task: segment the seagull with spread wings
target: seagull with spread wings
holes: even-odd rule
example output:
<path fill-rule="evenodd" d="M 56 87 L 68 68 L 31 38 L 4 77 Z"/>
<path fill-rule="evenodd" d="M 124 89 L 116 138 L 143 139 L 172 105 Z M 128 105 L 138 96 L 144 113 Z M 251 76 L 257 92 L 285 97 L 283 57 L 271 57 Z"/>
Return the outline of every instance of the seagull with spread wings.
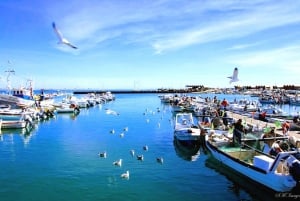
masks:
<path fill-rule="evenodd" d="M 228 83 L 232 84 L 230 83 L 235 82 L 239 81 L 238 76 L 238 68 L 234 68 L 233 75 L 228 77 L 230 80 L 231 81 Z"/>
<path fill-rule="evenodd" d="M 58 30 L 54 22 L 53 21 L 52 26 L 59 40 L 58 44 L 59 43 L 64 44 L 69 46 L 70 47 L 74 49 L 78 49 L 78 48 L 70 43 L 67 39 L 63 37 L 62 33 Z"/>

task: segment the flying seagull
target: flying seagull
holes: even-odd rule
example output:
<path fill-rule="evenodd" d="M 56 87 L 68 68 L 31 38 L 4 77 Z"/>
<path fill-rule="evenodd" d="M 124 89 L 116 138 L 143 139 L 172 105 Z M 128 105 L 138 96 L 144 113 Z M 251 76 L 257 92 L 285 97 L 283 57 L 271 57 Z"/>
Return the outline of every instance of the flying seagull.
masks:
<path fill-rule="evenodd" d="M 234 68 L 233 75 L 228 77 L 230 80 L 231 81 L 228 83 L 232 84 L 230 83 L 235 82 L 239 81 L 238 76 L 238 68 Z"/>
<path fill-rule="evenodd" d="M 54 22 L 53 21 L 52 26 L 59 40 L 58 44 L 59 43 L 64 44 L 69 46 L 74 49 L 78 49 L 78 48 L 70 43 L 67 39 L 63 37 L 62 33 L 58 30 Z"/>

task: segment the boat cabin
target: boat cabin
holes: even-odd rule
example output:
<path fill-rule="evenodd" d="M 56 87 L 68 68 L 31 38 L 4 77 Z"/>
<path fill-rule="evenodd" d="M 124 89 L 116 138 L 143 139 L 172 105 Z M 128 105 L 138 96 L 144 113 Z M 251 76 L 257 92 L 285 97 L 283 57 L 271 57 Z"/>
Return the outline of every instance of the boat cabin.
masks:
<path fill-rule="evenodd" d="M 33 93 L 31 88 L 29 89 L 21 88 L 19 89 L 13 89 L 12 91 L 12 95 L 17 97 L 25 99 L 30 100 L 33 98 Z"/>

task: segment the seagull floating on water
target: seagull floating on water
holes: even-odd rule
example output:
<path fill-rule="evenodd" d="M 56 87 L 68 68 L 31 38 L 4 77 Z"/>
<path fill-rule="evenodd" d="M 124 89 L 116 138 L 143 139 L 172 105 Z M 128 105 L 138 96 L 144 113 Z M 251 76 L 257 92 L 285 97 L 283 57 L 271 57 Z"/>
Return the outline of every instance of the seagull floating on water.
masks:
<path fill-rule="evenodd" d="M 117 160 L 119 161 L 115 161 L 114 160 L 113 165 L 121 167 L 122 165 L 122 159 Z"/>
<path fill-rule="evenodd" d="M 163 164 L 163 158 L 162 157 L 158 157 L 157 159 L 156 157 L 156 161 L 161 164 Z"/>
<path fill-rule="evenodd" d="M 131 150 L 130 151 L 131 156 L 134 156 L 135 155 L 135 151 L 133 149 Z"/>
<path fill-rule="evenodd" d="M 143 145 L 143 150 L 148 151 L 148 146 L 146 144 L 144 147 Z"/>
<path fill-rule="evenodd" d="M 139 160 L 143 161 L 144 159 L 143 155 L 137 155 L 137 160 Z"/>
<path fill-rule="evenodd" d="M 72 48 L 74 49 L 78 49 L 78 48 L 70 43 L 67 39 L 63 37 L 62 33 L 58 30 L 54 22 L 53 21 L 52 26 L 59 40 L 59 43 L 67 45 Z"/>
<path fill-rule="evenodd" d="M 234 68 L 233 75 L 228 77 L 230 80 L 231 81 L 228 83 L 232 84 L 230 83 L 235 82 L 239 81 L 238 76 L 238 68 Z"/>
<path fill-rule="evenodd" d="M 106 158 L 107 157 L 107 153 L 105 152 L 106 151 L 102 152 L 98 154 L 100 156 L 98 157 Z"/>
<path fill-rule="evenodd" d="M 129 172 L 128 169 L 125 173 L 121 174 L 121 177 L 125 179 L 129 179 Z"/>

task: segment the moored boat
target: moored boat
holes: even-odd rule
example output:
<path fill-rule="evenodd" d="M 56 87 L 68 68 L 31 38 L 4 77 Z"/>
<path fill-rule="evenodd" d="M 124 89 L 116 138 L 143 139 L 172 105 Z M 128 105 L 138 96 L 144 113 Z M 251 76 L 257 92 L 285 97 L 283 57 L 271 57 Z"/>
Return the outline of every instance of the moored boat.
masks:
<path fill-rule="evenodd" d="M 59 113 L 79 113 L 80 111 L 79 107 L 73 104 L 60 104 L 60 106 L 56 106 L 55 109 L 56 112 Z"/>
<path fill-rule="evenodd" d="M 175 137 L 180 141 L 195 141 L 200 140 L 200 128 L 194 124 L 192 113 L 177 113 L 175 117 L 174 134 Z"/>
<path fill-rule="evenodd" d="M 7 89 L 6 93 L 4 93 L 0 94 L 0 104 L 3 105 L 8 105 L 12 107 L 13 108 L 26 108 L 34 106 L 38 106 L 38 107 L 46 105 L 52 103 L 52 99 L 50 98 L 45 98 L 43 90 L 40 95 L 35 95 L 33 92 L 33 80 L 30 79 L 26 80 L 26 86 L 22 86 L 17 88 L 12 88 L 10 85 L 10 76 L 16 72 L 13 70 L 8 70 L 4 72 L 8 73 L 7 74 L 7 79 L 6 77 L 7 83 Z"/>
<path fill-rule="evenodd" d="M 212 136 L 206 135 L 206 145 L 213 157 L 230 168 L 248 178 L 263 186 L 276 192 L 288 192 L 292 190 L 297 184 L 300 180 L 300 161 L 296 159 L 294 155 L 299 153 L 299 149 L 296 151 L 292 151 L 282 152 L 278 153 L 276 157 L 272 157 L 271 155 L 267 154 L 248 146 L 240 147 L 233 146 L 228 143 L 224 143 L 220 144 L 215 142 Z"/>
<path fill-rule="evenodd" d="M 28 126 L 32 127 L 32 122 L 31 122 L 27 120 L 1 120 L 1 129 L 16 129 L 30 127 Z"/>

